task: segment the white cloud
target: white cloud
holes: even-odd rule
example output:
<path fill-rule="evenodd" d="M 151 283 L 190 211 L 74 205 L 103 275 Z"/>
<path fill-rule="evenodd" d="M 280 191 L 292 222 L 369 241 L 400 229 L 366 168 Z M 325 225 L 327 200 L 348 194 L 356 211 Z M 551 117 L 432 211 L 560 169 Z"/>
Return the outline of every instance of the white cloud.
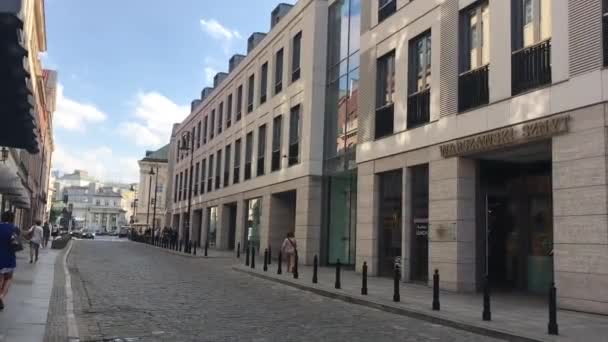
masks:
<path fill-rule="evenodd" d="M 101 181 L 112 181 L 128 183 L 139 181 L 139 169 L 136 158 L 117 156 L 108 146 L 100 146 L 95 148 L 76 151 L 67 151 L 62 145 L 56 144 L 53 156 L 52 168 L 67 173 L 72 172 L 76 169 L 81 169 L 86 170 L 93 176 Z"/>
<path fill-rule="evenodd" d="M 136 145 L 143 147 L 158 148 L 169 142 L 171 132 L 173 124 L 177 122 L 181 122 L 189 113 L 190 109 L 188 105 L 178 105 L 163 95 L 157 92 L 149 92 L 147 93 L 139 93 L 136 98 L 134 114 L 132 120 L 124 122 L 119 126 L 120 134 L 133 140 Z"/>
<path fill-rule="evenodd" d="M 103 121 L 107 118 L 106 114 L 98 109 L 93 104 L 81 103 L 76 101 L 65 96 L 63 86 L 59 83 L 57 90 L 57 105 L 53 121 L 56 126 L 73 131 L 82 131 L 86 130 L 86 125 L 92 123 L 98 123 Z"/>
<path fill-rule="evenodd" d="M 201 19 L 200 22 L 202 30 L 211 37 L 216 40 L 220 41 L 223 45 L 224 51 L 227 55 L 231 48 L 234 41 L 237 40 L 242 40 L 243 38 L 240 33 L 236 30 L 231 29 L 226 27 L 220 23 L 216 19 L 210 18 L 212 19 Z"/>
<path fill-rule="evenodd" d="M 218 70 L 213 67 L 209 66 L 204 67 L 205 79 L 206 84 L 211 85 L 213 84 L 213 79 L 216 74 L 217 74 Z"/>

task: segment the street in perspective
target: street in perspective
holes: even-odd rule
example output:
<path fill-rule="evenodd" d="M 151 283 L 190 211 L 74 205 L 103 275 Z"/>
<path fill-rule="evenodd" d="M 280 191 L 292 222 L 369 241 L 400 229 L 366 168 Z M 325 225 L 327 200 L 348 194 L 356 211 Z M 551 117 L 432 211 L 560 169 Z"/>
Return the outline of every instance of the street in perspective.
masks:
<path fill-rule="evenodd" d="M 312 0 L 158 1 L 0 0 L 0 342 L 267 341 L 608 341 L 608 0 Z"/>

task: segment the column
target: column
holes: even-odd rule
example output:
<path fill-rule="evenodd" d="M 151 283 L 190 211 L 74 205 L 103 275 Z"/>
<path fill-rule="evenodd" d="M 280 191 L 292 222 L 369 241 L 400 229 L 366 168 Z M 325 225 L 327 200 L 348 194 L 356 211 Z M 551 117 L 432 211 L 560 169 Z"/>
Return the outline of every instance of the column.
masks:
<path fill-rule="evenodd" d="M 229 210 L 224 210 L 224 205 L 219 203 L 217 207 L 218 213 L 218 219 L 216 237 L 216 249 L 227 249 L 228 245 L 228 220 L 227 213 L 229 213 Z"/>
<path fill-rule="evenodd" d="M 201 228 L 201 235 L 200 240 L 201 246 L 203 246 L 204 247 L 207 242 L 209 223 L 209 210 L 207 207 L 203 207 L 202 211 Z"/>
<path fill-rule="evenodd" d="M 608 228 L 607 149 L 608 135 L 604 117 L 605 105 L 601 104 L 571 112 L 570 134 L 557 136 L 552 139 L 553 193 L 554 226 L 553 238 L 554 274 L 558 297 L 558 306 L 562 308 L 604 314 L 608 314 Z"/>
<path fill-rule="evenodd" d="M 262 205 L 260 223 L 259 235 L 260 239 L 259 252 L 263 254 L 264 249 L 268 248 L 269 242 L 270 213 L 271 203 L 271 193 L 262 196 Z"/>
<path fill-rule="evenodd" d="M 245 219 L 244 215 L 245 211 L 245 201 L 241 200 L 238 200 L 237 203 L 236 227 L 236 234 L 235 232 L 236 239 L 235 248 L 237 248 L 239 243 L 242 251 L 246 244 L 244 226 Z"/>
<path fill-rule="evenodd" d="M 401 277 L 404 282 L 408 282 L 411 278 L 410 273 L 411 275 L 411 250 L 412 220 L 412 206 L 411 202 L 412 196 L 411 170 L 407 167 L 403 169 L 402 208 L 402 248 Z"/>
<path fill-rule="evenodd" d="M 358 194 L 357 197 L 356 260 L 356 268 L 357 272 L 361 272 L 363 262 L 367 262 L 368 270 L 369 275 L 378 275 L 378 227 L 377 223 L 378 211 L 378 191 L 379 193 L 377 178 L 374 173 L 374 166 L 373 161 L 358 164 L 357 189 Z"/>
<path fill-rule="evenodd" d="M 312 264 L 314 255 L 319 255 L 320 251 L 321 209 L 321 198 L 322 194 L 320 177 L 307 177 L 303 185 L 297 188 L 296 201 L 295 237 L 298 244 L 299 262 L 308 265 Z"/>
<path fill-rule="evenodd" d="M 476 233 L 475 212 L 476 160 L 455 157 L 430 162 L 429 168 L 429 276 L 433 274 L 435 269 L 439 270 L 441 288 L 459 291 L 476 291 Z M 432 284 L 432 277 L 429 277 L 429 284 Z"/>

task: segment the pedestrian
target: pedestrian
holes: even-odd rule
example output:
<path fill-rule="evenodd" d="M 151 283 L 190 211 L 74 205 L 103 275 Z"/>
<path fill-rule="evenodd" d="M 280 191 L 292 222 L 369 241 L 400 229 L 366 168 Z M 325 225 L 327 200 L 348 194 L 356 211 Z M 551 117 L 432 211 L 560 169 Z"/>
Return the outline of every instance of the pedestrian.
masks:
<path fill-rule="evenodd" d="M 287 268 L 288 273 L 292 273 L 295 265 L 296 260 L 297 248 L 297 243 L 294 236 L 294 232 L 288 232 L 285 239 L 283 242 L 281 247 L 281 251 L 287 256 L 288 262 L 288 270 Z"/>
<path fill-rule="evenodd" d="M 40 246 L 43 240 L 43 233 L 44 235 L 43 229 L 41 226 L 41 220 L 36 220 L 34 225 L 27 231 L 27 236 L 30 236 L 29 241 L 30 239 L 30 263 L 36 262 L 38 261 L 39 251 Z"/>
<path fill-rule="evenodd" d="M 10 211 L 5 211 L 0 218 L 0 311 L 4 309 L 4 302 L 11 284 L 13 273 L 16 267 L 16 253 L 17 249 L 14 247 L 14 243 L 18 243 L 19 236 L 19 232 L 18 228 L 14 226 L 13 222 L 14 218 L 14 214 Z"/>
<path fill-rule="evenodd" d="M 43 248 L 46 248 L 50 237 L 50 229 L 49 224 L 50 223 L 46 222 L 43 227 L 43 239 L 42 244 Z"/>

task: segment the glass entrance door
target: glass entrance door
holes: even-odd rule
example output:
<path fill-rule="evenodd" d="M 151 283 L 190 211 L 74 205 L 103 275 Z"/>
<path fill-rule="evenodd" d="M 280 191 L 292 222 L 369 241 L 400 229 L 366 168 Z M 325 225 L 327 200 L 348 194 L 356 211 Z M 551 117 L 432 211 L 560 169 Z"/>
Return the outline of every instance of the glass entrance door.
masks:
<path fill-rule="evenodd" d="M 402 241 L 402 170 L 383 173 L 379 175 L 380 194 L 379 195 L 378 235 L 379 247 L 379 276 L 392 276 L 395 263 L 400 261 L 402 251 L 401 247 Z"/>
<path fill-rule="evenodd" d="M 329 229 L 328 264 L 335 264 L 339 259 L 342 264 L 353 265 L 354 261 L 356 234 L 355 235 L 356 221 L 356 177 L 352 172 L 348 172 L 335 176 L 329 177 L 329 208 L 328 212 L 329 220 Z"/>

